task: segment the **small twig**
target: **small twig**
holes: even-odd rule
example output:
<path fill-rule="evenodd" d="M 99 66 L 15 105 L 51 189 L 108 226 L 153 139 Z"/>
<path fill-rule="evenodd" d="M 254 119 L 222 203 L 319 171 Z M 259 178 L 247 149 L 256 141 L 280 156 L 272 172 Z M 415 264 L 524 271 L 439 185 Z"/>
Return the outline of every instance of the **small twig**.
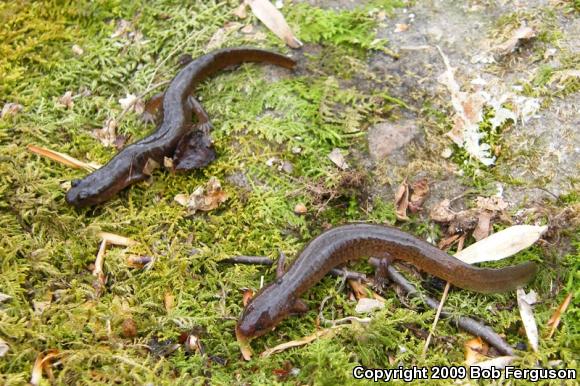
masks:
<path fill-rule="evenodd" d="M 422 352 L 422 356 L 426 355 L 431 340 L 435 329 L 440 317 L 444 304 L 447 299 L 449 288 L 450 290 L 450 284 L 451 283 L 447 282 L 442 296 L 438 306 L 436 314 L 431 327 Z"/>
<path fill-rule="evenodd" d="M 441 317 L 446 318 L 453 318 L 458 327 L 476 336 L 479 336 L 491 345 L 495 347 L 499 352 L 505 355 L 514 355 L 514 349 L 489 327 L 471 318 L 463 316 L 456 317 L 446 311 L 441 311 Z M 434 309 L 438 308 L 439 302 L 432 298 L 420 294 L 416 288 L 409 282 L 391 265 L 387 269 L 388 277 L 404 291 L 409 296 L 419 298 L 428 306 Z M 378 265 L 380 259 L 372 258 L 368 262 L 374 266 Z"/>

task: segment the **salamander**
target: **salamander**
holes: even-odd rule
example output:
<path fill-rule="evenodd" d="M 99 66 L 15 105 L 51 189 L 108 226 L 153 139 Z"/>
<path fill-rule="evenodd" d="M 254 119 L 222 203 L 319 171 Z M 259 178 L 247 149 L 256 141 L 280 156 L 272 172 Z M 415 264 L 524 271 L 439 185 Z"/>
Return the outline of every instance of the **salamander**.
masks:
<path fill-rule="evenodd" d="M 183 171 L 204 167 L 216 157 L 209 135 L 211 124 L 208 116 L 199 102 L 191 96 L 195 86 L 208 77 L 227 67 L 247 62 L 264 62 L 291 69 L 297 64 L 293 59 L 277 53 L 259 49 L 241 47 L 222 49 L 206 54 L 192 61 L 174 77 L 164 95 L 162 104 L 163 118 L 155 132 L 123 149 L 105 165 L 82 179 L 72 181 L 71 188 L 66 195 L 66 201 L 77 207 L 93 206 L 108 200 L 124 188 L 147 178 L 144 168 L 150 159 L 162 165 L 164 157 L 173 157 L 174 170 Z M 197 125 L 192 124 L 193 113 L 197 118 Z"/>
<path fill-rule="evenodd" d="M 536 263 L 528 262 L 499 269 L 480 268 L 469 265 L 426 242 L 411 235 L 392 227 L 369 224 L 352 224 L 333 228 L 321 234 L 306 245 L 294 263 L 285 274 L 259 291 L 248 303 L 236 327 L 236 334 L 239 341 L 244 342 L 264 334 L 272 329 L 290 314 L 304 310 L 305 306 L 300 299 L 301 295 L 318 282 L 334 267 L 359 258 L 372 256 L 382 258 L 405 260 L 425 271 L 464 289 L 485 293 L 510 291 L 526 283 L 533 278 L 537 270 Z"/>

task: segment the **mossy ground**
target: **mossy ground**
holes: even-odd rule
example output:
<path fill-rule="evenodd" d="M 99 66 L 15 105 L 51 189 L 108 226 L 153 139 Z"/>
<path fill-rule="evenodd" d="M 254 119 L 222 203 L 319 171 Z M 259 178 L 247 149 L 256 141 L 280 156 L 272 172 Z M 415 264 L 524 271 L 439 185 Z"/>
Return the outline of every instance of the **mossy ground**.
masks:
<path fill-rule="evenodd" d="M 237 2 L 209 0 L 185 3 L 159 0 L 151 2 L 98 1 L 63 4 L 57 1 L 0 3 L 0 103 L 21 103 L 25 111 L 0 121 L 0 224 L 3 233 L 0 243 L 0 292 L 12 297 L 0 305 L 0 337 L 9 344 L 9 352 L 0 359 L 0 382 L 17 385 L 28 381 L 35 358 L 45 350 L 56 349 L 62 354 L 53 372 L 58 383 L 90 384 L 109 383 L 198 384 L 265 383 L 322 384 L 351 383 L 352 366 L 389 367 L 389 356 L 405 366 L 459 365 L 464 361 L 462 344 L 469 336 L 443 321 L 437 328 L 437 337 L 425 358 L 420 356 L 424 340 L 405 326 L 410 325 L 428 331 L 434 312 L 408 309 L 392 297 L 370 326 L 344 329 L 335 337 L 264 359 L 242 362 L 232 329 L 242 309 L 242 288 L 258 288 L 262 275 L 267 283 L 273 278 L 272 268 L 220 265 L 219 260 L 237 254 L 277 256 L 280 250 L 292 256 L 325 226 L 353 220 L 394 223 L 392 203 L 363 193 L 375 176 L 356 165 L 350 174 L 339 171 L 325 156 L 334 148 L 364 149 L 364 129 L 370 124 L 397 114 L 406 104 L 388 95 L 383 84 L 374 91 L 351 86 L 353 76 L 371 76 L 364 62 L 370 50 L 382 50 L 386 42 L 375 39 L 376 13 L 401 4 L 391 1 L 372 1 L 358 9 L 341 13 L 298 4 L 287 8 L 287 19 L 308 47 L 296 74 L 250 65 L 217 76 L 200 87 L 197 93 L 212 118 L 218 159 L 204 170 L 183 176 L 157 171 L 149 182 L 132 187 L 104 205 L 78 211 L 65 204 L 63 184 L 84 174 L 26 152 L 28 143 L 43 146 L 83 159 L 105 163 L 115 152 L 100 145 L 89 133 L 122 111 L 117 101 L 128 93 L 140 94 L 152 84 L 171 78 L 178 70 L 177 59 L 182 53 L 201 54 L 216 31 L 235 17 L 230 14 Z M 555 306 L 570 292 L 577 292 L 578 255 L 559 257 L 557 252 L 535 246 L 509 262 L 534 259 L 544 267 L 531 287 L 540 293 L 544 301 L 534 310 L 542 332 Z M 454 290 L 447 303 L 450 308 L 484 319 L 512 343 L 523 342 L 514 294 L 482 296 Z M 521 352 L 523 366 L 560 359 L 563 367 L 577 367 L 579 309 L 573 305 L 563 318 L 560 330 L 553 339 L 542 339 L 540 354 Z M 97 297 L 90 269 L 98 247 L 97 231 L 115 232 L 139 241 L 129 252 L 154 256 L 155 262 L 148 271 L 128 268 L 123 249 L 109 249 L 105 263 L 107 282 L 104 291 Z M 189 216 L 172 198 L 204 184 L 211 175 L 218 177 L 231 197 L 217 211 Z M 207 356 L 187 355 L 180 349 L 164 359 L 150 355 L 144 347 L 152 338 L 176 340 L 192 328 L 202 329 L 201 340 L 208 354 L 228 360 L 226 365 L 208 362 Z M 340 280 L 328 277 L 306 296 L 307 303 L 314 310 L 327 295 L 332 297 L 324 312 L 337 318 L 354 314 L 354 303 L 349 301 Z M 284 322 L 278 329 L 253 343 L 256 351 L 313 333 L 316 323 L 316 311 Z M 288 52 L 273 36 L 259 41 L 240 33 L 230 35 L 223 45 L 255 45 Z M 136 139 L 152 129 L 130 113 L 120 123 L 119 132 Z M 421 237 L 438 233 L 426 219 L 416 217 L 402 228 Z M 119 19 L 127 19 L 144 38 L 111 37 Z M 72 110 L 57 106 L 57 98 L 69 90 L 76 94 L 89 89 L 92 95 L 75 98 Z M 137 323 L 137 338 L 122 338 L 122 322 L 130 318 Z M 274 157 L 293 164 L 291 174 L 266 164 Z M 286 379 L 276 377 L 276 370 L 291 367 L 301 370 Z M 303 218 L 292 212 L 296 203 L 303 202 L 310 210 Z M 168 310 L 163 304 L 166 296 L 174 296 L 174 306 Z M 71 48 L 76 43 L 85 53 L 76 56 Z M 578 205 L 572 194 L 562 205 Z M 491 304 L 502 305 L 491 313 L 485 309 Z M 333 194 L 312 194 L 319 189 Z"/>

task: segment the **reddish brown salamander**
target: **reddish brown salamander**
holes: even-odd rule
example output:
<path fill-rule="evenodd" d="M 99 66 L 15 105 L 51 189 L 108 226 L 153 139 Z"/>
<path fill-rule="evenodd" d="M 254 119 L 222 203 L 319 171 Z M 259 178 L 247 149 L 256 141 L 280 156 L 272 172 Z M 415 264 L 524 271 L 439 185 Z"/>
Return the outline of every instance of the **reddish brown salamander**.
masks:
<path fill-rule="evenodd" d="M 271 330 L 291 313 L 305 309 L 299 297 L 324 277 L 332 268 L 358 258 L 371 256 L 408 261 L 423 270 L 464 289 L 485 293 L 509 291 L 523 285 L 532 279 L 537 270 L 536 263 L 530 262 L 499 269 L 479 268 L 467 264 L 426 242 L 395 228 L 385 226 L 368 224 L 353 224 L 341 226 L 328 230 L 308 243 L 294 263 L 284 275 L 258 292 L 256 296 L 248 303 L 236 327 L 236 334 L 239 342 L 246 342 Z"/>
<path fill-rule="evenodd" d="M 163 97 L 163 119 L 155 132 L 122 150 L 104 166 L 80 180 L 73 180 L 71 189 L 66 193 L 66 201 L 77 207 L 82 207 L 96 205 L 109 199 L 128 186 L 148 178 L 143 171 L 149 159 L 162 164 L 165 157 L 173 157 L 175 171 L 185 171 L 203 167 L 215 159 L 215 152 L 209 138 L 210 122 L 207 114 L 199 103 L 191 95 L 196 85 L 213 74 L 227 67 L 247 62 L 265 62 L 293 70 L 296 63 L 293 59 L 274 52 L 251 48 L 240 47 L 222 49 L 204 55 L 194 60 L 185 67 L 174 77 Z M 193 113 L 197 118 L 197 125 L 192 124 Z"/>

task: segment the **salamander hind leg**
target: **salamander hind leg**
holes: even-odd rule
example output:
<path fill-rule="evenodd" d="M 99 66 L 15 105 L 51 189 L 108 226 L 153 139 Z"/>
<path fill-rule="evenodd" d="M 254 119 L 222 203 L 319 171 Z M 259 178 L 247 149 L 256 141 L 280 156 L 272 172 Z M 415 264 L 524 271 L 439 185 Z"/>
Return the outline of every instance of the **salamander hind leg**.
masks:
<path fill-rule="evenodd" d="M 174 170 L 180 172 L 184 172 L 205 167 L 210 163 L 216 159 L 217 155 L 210 138 L 205 132 L 207 129 L 202 128 L 198 129 L 197 128 L 183 136 L 178 144 L 173 157 L 173 162 Z"/>

